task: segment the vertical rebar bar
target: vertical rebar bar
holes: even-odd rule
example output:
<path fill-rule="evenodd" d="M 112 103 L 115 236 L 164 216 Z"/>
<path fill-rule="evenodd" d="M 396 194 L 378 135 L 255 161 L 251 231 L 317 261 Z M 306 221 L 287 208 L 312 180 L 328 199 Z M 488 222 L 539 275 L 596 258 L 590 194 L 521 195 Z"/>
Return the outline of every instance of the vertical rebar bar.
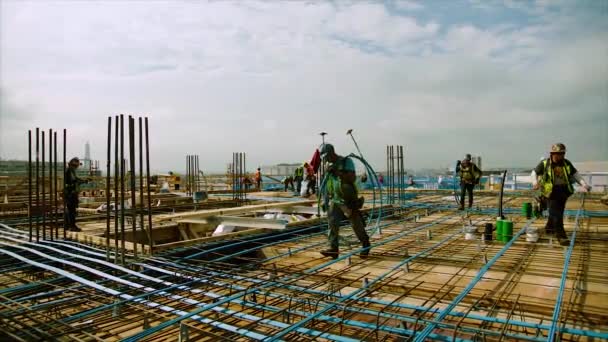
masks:
<path fill-rule="evenodd" d="M 55 190 L 54 195 L 54 215 L 56 219 L 55 222 L 55 238 L 59 240 L 59 233 L 58 235 L 59 227 L 58 194 L 58 167 L 57 144 L 57 131 L 54 131 L 54 170 L 55 175 L 54 180 L 54 186 Z"/>
<path fill-rule="evenodd" d="M 28 129 L 28 215 L 29 237 L 29 242 L 32 242 L 33 229 L 32 220 L 32 131 Z"/>
<path fill-rule="evenodd" d="M 119 235 L 119 214 L 118 207 L 119 199 L 118 195 L 119 191 L 119 170 L 120 166 L 119 159 L 119 117 L 117 114 L 115 117 L 114 154 L 114 250 L 115 256 L 114 260 L 118 265 L 119 261 L 118 255 L 119 253 L 118 241 Z"/>
<path fill-rule="evenodd" d="M 136 187 L 135 176 L 135 167 L 136 163 L 135 158 L 135 118 L 129 115 L 129 152 L 130 176 L 131 204 L 131 208 L 130 210 L 132 222 L 134 257 L 137 258 L 137 226 L 136 205 L 135 200 L 136 202 L 135 185 Z"/>
<path fill-rule="evenodd" d="M 63 220 L 63 238 L 66 239 L 67 219 L 66 221 L 67 215 L 66 209 L 65 186 L 65 174 L 67 163 L 66 159 L 67 155 L 66 147 L 67 145 L 67 129 L 63 129 L 63 166 L 62 170 L 63 172 L 62 185 L 62 189 L 64 189 L 63 194 L 63 215 L 64 213 Z"/>
<path fill-rule="evenodd" d="M 153 245 L 154 243 L 152 225 L 151 199 L 150 186 L 150 167 L 149 144 L 148 118 L 145 117 L 145 133 L 146 155 L 146 174 L 147 194 L 148 200 L 147 198 L 148 210 L 148 223 L 149 239 L 150 255 L 153 255 Z"/>
<path fill-rule="evenodd" d="M 232 156 L 232 163 L 230 167 L 231 179 L 231 188 L 233 196 L 233 200 L 236 200 L 236 195 L 235 190 L 236 192 L 235 181 L 235 164 L 236 166 L 235 159 L 235 154 L 233 151 Z"/>
<path fill-rule="evenodd" d="M 45 131 L 41 129 L 41 175 L 42 207 L 42 226 L 43 240 L 46 240 L 46 192 L 45 185 L 46 187 L 45 176 Z"/>
<path fill-rule="evenodd" d="M 197 191 L 201 191 L 200 184 L 200 170 L 199 157 L 200 156 L 196 155 L 196 169 L 197 187 Z"/>
<path fill-rule="evenodd" d="M 130 167 L 128 171 L 130 175 L 129 179 L 129 183 L 131 199 L 131 206 L 130 211 L 132 222 L 133 237 L 134 249 L 134 255 L 137 256 L 137 225 L 136 206 L 136 197 L 135 190 L 136 192 L 135 169 L 136 165 L 135 154 L 135 119 L 133 116 L 129 116 L 129 167 Z"/>
<path fill-rule="evenodd" d="M 400 148 L 401 152 L 401 168 L 403 172 L 403 177 L 405 177 L 405 167 L 404 158 L 403 147 L 401 144 Z M 405 204 L 405 199 L 403 199 L 403 204 Z"/>
<path fill-rule="evenodd" d="M 121 246 L 121 263 L 124 264 L 125 262 L 125 223 L 124 194 L 125 189 L 124 186 L 125 170 L 124 147 L 124 115 L 120 113 L 120 158 L 121 162 L 120 175 L 120 224 Z"/>
<path fill-rule="evenodd" d="M 39 158 L 40 154 L 39 147 L 40 130 L 37 126 L 36 131 L 36 207 L 35 213 L 36 215 L 36 242 L 39 242 L 39 213 L 40 209 L 39 194 Z"/>
<path fill-rule="evenodd" d="M 140 217 L 140 223 L 141 229 L 144 235 L 148 235 L 145 229 L 144 218 L 143 213 L 144 209 L 143 205 L 144 201 L 143 188 L 143 133 L 142 135 L 143 128 L 142 121 L 142 117 L 138 117 L 139 133 L 139 181 L 140 203 L 139 209 Z M 144 242 L 142 242 L 142 255 L 144 252 Z"/>
<path fill-rule="evenodd" d="M 108 119 L 107 145 L 107 151 L 106 174 L 106 257 L 107 261 L 110 261 L 110 210 L 111 194 L 110 196 L 111 186 L 110 184 L 111 180 L 111 131 L 112 123 L 111 116 L 109 116 Z"/>
<path fill-rule="evenodd" d="M 239 166 L 240 178 L 239 176 L 240 184 L 240 198 L 241 202 L 243 201 L 244 197 L 244 182 L 243 163 L 243 154 L 241 151 L 239 158 Z"/>
<path fill-rule="evenodd" d="M 398 205 L 401 205 L 401 194 L 404 183 L 402 177 L 402 171 L 400 165 L 400 160 L 399 145 L 395 145 L 396 151 L 396 160 L 397 180 L 398 185 L 397 188 L 397 201 Z"/>
<path fill-rule="evenodd" d="M 54 240 L 53 233 L 54 221 L 53 210 L 52 212 L 53 204 L 53 166 L 52 168 L 53 162 L 53 133 L 52 129 L 49 129 L 49 187 L 49 224 L 50 240 Z"/>
<path fill-rule="evenodd" d="M 246 153 L 243 153 L 243 161 L 244 177 L 245 177 L 249 178 L 247 174 L 246 161 Z M 245 202 L 247 198 L 247 188 L 245 188 L 244 197 Z M 249 179 L 250 181 L 252 180 L 250 179 Z"/>

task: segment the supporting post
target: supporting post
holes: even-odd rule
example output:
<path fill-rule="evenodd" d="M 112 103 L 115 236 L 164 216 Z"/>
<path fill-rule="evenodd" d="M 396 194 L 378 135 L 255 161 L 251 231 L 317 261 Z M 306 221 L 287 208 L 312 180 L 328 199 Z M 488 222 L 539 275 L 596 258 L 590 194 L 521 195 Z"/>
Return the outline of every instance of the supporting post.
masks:
<path fill-rule="evenodd" d="M 144 196 L 143 191 L 144 193 L 143 182 L 143 139 L 142 130 L 143 132 L 142 118 L 140 117 L 138 118 L 139 132 L 139 183 L 140 203 L 139 208 L 140 220 L 140 224 L 142 232 L 146 235 L 147 231 L 145 230 L 144 217 L 143 210 L 144 212 Z M 142 240 L 142 254 L 143 250 L 144 243 Z M 148 238 L 149 241 L 149 235 Z"/>
<path fill-rule="evenodd" d="M 29 237 L 29 242 L 32 242 L 33 229 L 32 220 L 32 131 L 28 129 L 28 215 Z"/>
<path fill-rule="evenodd" d="M 136 187 L 135 176 L 135 163 L 136 165 L 135 156 L 135 119 L 131 116 L 129 116 L 129 157 L 130 175 L 129 179 L 130 181 L 131 203 L 131 207 L 130 211 L 131 215 L 132 225 L 134 253 L 134 257 L 137 258 L 137 228 L 136 202 L 135 185 Z"/>
<path fill-rule="evenodd" d="M 121 164 L 119 161 L 119 117 L 117 114 L 115 117 L 114 152 L 114 242 L 115 256 L 114 260 L 117 265 L 119 262 L 119 257 L 118 259 L 119 251 L 118 241 L 119 237 L 119 213 L 118 209 L 119 201 L 119 171 Z"/>
<path fill-rule="evenodd" d="M 54 186 L 55 190 L 54 195 L 54 215 L 56 219 L 55 222 L 55 238 L 57 239 L 59 238 L 58 234 L 59 226 L 58 222 L 59 218 L 58 213 L 58 197 L 57 199 L 58 193 L 58 171 L 57 166 L 58 168 L 57 157 L 57 131 L 55 131 L 54 134 L 54 171 L 55 175 L 54 180 Z"/>
<path fill-rule="evenodd" d="M 110 179 L 111 157 L 111 116 L 109 116 L 108 119 L 107 144 L 107 151 L 106 174 L 106 260 L 109 261 L 110 259 L 110 243 L 109 239 L 110 231 L 110 203 L 111 205 L 110 185 L 111 177 Z"/>
<path fill-rule="evenodd" d="M 50 240 L 53 240 L 53 227 L 54 219 L 52 213 L 52 209 L 53 201 L 52 203 L 53 195 L 52 197 L 53 191 L 53 169 L 52 165 L 53 161 L 52 156 L 53 158 L 53 150 L 52 152 L 53 142 L 52 138 L 53 134 L 52 129 L 49 129 L 49 173 L 49 206 L 48 204 L 49 210 L 49 226 Z M 47 211 L 45 207 L 45 214 Z"/>
<path fill-rule="evenodd" d="M 67 130 L 63 128 L 63 169 L 62 167 L 63 175 L 63 188 L 65 191 L 65 174 L 67 163 L 66 157 L 67 153 L 66 149 L 67 143 Z M 65 219 L 67 218 L 65 192 L 64 190 L 63 203 L 63 214 L 64 212 L 63 221 L 63 238 L 66 239 L 67 220 Z"/>
<path fill-rule="evenodd" d="M 41 183 L 42 197 L 42 209 L 41 207 L 42 215 L 42 226 L 43 240 L 46 240 L 46 206 L 45 173 L 45 131 L 41 130 L 41 177 L 42 185 Z"/>
<path fill-rule="evenodd" d="M 121 249 L 121 263 L 124 264 L 125 262 L 125 216 L 124 200 L 125 202 L 124 193 L 125 189 L 124 186 L 125 170 L 124 147 L 124 116 L 122 113 L 120 116 L 120 158 L 121 162 L 120 175 L 120 221 Z"/>
<path fill-rule="evenodd" d="M 150 184 L 150 167 L 149 144 L 149 136 L 148 123 L 148 119 L 149 118 L 145 117 L 145 133 L 146 155 L 146 177 L 147 191 L 148 219 L 149 243 L 150 251 L 150 255 L 154 254 L 153 253 L 153 242 L 154 244 L 152 225 L 151 201 Z"/>

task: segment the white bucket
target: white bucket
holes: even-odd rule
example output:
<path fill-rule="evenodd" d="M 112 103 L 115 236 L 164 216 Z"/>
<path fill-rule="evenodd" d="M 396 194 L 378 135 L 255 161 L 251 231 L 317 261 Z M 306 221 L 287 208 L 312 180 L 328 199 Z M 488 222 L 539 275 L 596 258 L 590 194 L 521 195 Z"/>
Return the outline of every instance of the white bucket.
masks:
<path fill-rule="evenodd" d="M 462 228 L 465 234 L 465 240 L 475 240 L 477 237 L 477 227 L 473 226 L 466 226 Z"/>

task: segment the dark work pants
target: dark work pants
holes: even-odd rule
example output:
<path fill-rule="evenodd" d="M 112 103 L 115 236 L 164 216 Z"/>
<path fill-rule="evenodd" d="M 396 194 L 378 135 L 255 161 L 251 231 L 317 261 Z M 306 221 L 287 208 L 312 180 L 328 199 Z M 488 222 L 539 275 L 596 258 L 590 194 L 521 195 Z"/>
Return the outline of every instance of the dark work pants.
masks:
<path fill-rule="evenodd" d="M 296 189 L 296 191 L 299 195 L 301 191 L 301 187 L 303 179 L 302 177 L 295 177 Z"/>
<path fill-rule="evenodd" d="M 70 194 L 65 197 L 66 212 L 66 226 L 70 228 L 76 226 L 76 220 L 78 204 L 79 204 L 78 194 Z"/>
<path fill-rule="evenodd" d="M 557 238 L 567 239 L 567 236 L 564 229 L 563 218 L 565 207 L 569 194 L 566 186 L 554 185 L 547 202 L 548 212 L 549 216 L 545 228 L 548 234 L 549 233 L 555 232 Z"/>
<path fill-rule="evenodd" d="M 461 196 L 460 194 L 461 202 L 461 207 L 464 207 L 465 199 L 465 193 L 468 193 L 469 199 L 468 203 L 468 207 L 471 208 L 473 203 L 473 194 L 474 184 L 462 183 L 461 184 Z"/>
<path fill-rule="evenodd" d="M 331 251 L 339 251 L 339 234 L 340 222 L 346 219 L 346 217 L 338 204 L 331 204 L 328 213 L 328 221 L 329 229 L 328 238 Z M 354 210 L 349 218 L 348 218 L 356 235 L 363 247 L 368 247 L 370 243 L 369 238 L 365 229 L 365 224 L 362 216 L 360 210 Z"/>

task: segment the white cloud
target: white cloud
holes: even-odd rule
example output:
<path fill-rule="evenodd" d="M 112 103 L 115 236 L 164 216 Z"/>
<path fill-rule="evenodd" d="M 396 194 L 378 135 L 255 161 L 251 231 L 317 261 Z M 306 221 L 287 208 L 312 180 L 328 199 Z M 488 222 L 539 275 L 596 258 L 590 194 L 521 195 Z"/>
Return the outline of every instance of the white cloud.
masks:
<path fill-rule="evenodd" d="M 382 168 L 382 145 L 403 142 L 411 149 L 410 167 L 438 165 L 482 139 L 487 150 L 503 148 L 494 130 L 502 128 L 535 129 L 569 127 L 576 144 L 586 145 L 603 137 L 601 113 L 605 113 L 607 35 L 593 25 L 581 27 L 578 21 L 550 14 L 553 24 L 512 22 L 486 26 L 469 21 L 446 20 L 434 15 L 435 8 L 400 4 L 414 11 L 406 16 L 395 14 L 379 3 L 232 2 L 219 1 L 207 3 L 155 2 L 143 6 L 138 2 L 53 3 L 49 2 L 2 2 L 0 51 L 1 75 L 0 156 L 23 157 L 25 130 L 31 126 L 69 128 L 72 153 L 80 153 L 85 140 L 91 140 L 94 155 L 103 158 L 105 134 L 100 132 L 110 113 L 146 114 L 150 116 L 153 157 L 157 169 L 180 169 L 184 154 L 200 153 L 203 170 L 221 171 L 233 151 L 246 151 L 251 165 L 307 159 L 318 144 L 320 130 L 330 132 L 329 139 L 346 152 L 351 148 L 345 129 L 354 128 L 365 154 Z M 582 122 L 596 120 L 601 123 L 581 134 L 571 119 L 575 111 Z M 608 142 L 584 150 L 591 158 L 607 154 Z M 521 138 L 531 146 L 537 143 L 537 136 Z M 527 163 L 527 157 L 520 154 L 512 163 Z M 492 156 L 488 161 L 500 162 L 504 156 Z M 438 150 L 437 144 L 451 145 Z"/>

